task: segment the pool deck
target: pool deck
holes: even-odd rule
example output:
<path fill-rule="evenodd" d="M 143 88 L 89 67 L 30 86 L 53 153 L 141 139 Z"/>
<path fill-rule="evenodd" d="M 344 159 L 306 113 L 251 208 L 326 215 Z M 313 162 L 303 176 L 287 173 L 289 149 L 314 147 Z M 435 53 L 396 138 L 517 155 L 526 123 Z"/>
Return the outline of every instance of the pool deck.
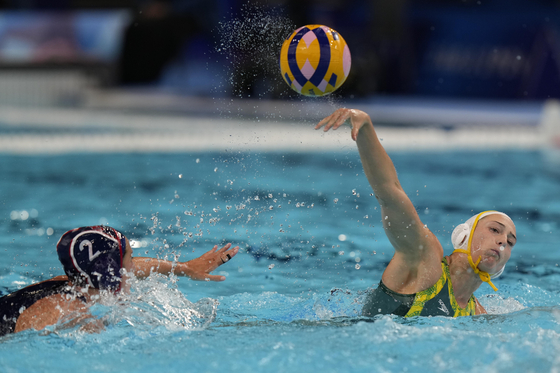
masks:
<path fill-rule="evenodd" d="M 54 154 L 78 152 L 153 152 L 262 151 L 356 151 L 348 129 L 325 134 L 312 128 L 316 122 L 338 107 L 349 106 L 364 110 L 372 115 L 379 136 L 388 151 L 417 151 L 539 149 L 544 143 L 540 124 L 543 110 L 543 103 L 505 103 L 434 101 L 413 99 L 391 99 L 383 98 L 367 101 L 346 102 L 331 100 L 276 101 L 241 99 L 218 99 L 180 96 L 158 93 L 119 91 L 98 91 L 91 93 L 86 103 L 79 108 L 34 107 L 30 108 L 0 106 L 0 152 L 15 154 Z"/>

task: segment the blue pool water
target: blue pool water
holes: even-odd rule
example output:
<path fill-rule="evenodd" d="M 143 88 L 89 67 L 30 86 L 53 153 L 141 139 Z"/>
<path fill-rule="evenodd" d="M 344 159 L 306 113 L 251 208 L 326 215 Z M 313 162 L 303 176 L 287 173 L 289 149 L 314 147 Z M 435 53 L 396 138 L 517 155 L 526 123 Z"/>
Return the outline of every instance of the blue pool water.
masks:
<path fill-rule="evenodd" d="M 214 245 L 231 242 L 243 248 L 236 258 L 216 271 L 227 276 L 225 283 L 194 282 L 187 279 L 153 277 L 134 285 L 131 296 L 118 302 L 109 299 L 91 311 L 110 325 L 101 334 L 85 334 L 74 329 L 53 328 L 54 334 L 28 331 L 0 339 L 0 372 L 185 372 L 344 372 L 446 372 L 451 371 L 532 372 L 560 370 L 560 271 L 559 266 L 560 178 L 546 171 L 539 153 L 526 151 L 495 152 L 391 153 L 402 183 L 424 221 L 441 240 L 448 255 L 451 251 L 449 236 L 454 226 L 481 210 L 498 209 L 511 215 L 517 226 L 518 241 L 504 275 L 495 282 L 500 292 L 495 293 L 484 284 L 476 294 L 491 315 L 477 317 L 404 319 L 387 315 L 371 323 L 359 316 L 365 289 L 376 285 L 393 251 L 381 228 L 379 209 L 363 174 L 357 151 L 316 153 L 77 154 L 54 156 L 2 156 L 0 167 L 0 291 L 2 295 L 36 281 L 62 274 L 54 248 L 61 233 L 76 226 L 103 223 L 122 230 L 136 243 L 135 255 L 187 260 L 203 253 Z"/>

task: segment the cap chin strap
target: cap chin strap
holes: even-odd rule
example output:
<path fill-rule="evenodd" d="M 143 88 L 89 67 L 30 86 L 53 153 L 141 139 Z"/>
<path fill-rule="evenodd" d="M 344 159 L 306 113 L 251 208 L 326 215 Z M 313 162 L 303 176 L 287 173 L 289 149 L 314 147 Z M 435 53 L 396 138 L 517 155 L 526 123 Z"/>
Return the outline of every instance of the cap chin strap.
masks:
<path fill-rule="evenodd" d="M 489 211 L 485 211 L 478 214 L 475 219 L 469 235 L 467 250 L 463 249 L 454 249 L 453 253 L 457 252 L 467 254 L 468 261 L 475 274 L 478 274 L 481 280 L 487 283 L 492 287 L 494 291 L 498 291 L 497 287 L 492 283 L 490 274 L 486 272 L 479 270 L 478 266 L 481 260 L 481 257 L 479 257 L 476 263 L 474 263 L 471 254 L 473 234 L 480 218 L 484 214 Z"/>

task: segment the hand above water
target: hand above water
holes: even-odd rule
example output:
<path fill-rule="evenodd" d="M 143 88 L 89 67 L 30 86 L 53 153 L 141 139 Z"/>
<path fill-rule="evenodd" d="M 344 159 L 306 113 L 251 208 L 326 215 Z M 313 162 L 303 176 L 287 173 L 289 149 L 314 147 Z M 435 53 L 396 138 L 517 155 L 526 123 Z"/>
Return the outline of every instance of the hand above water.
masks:
<path fill-rule="evenodd" d="M 366 113 L 360 110 L 354 109 L 341 108 L 319 122 L 315 127 L 316 130 L 324 126 L 323 130 L 326 132 L 331 129 L 335 130 L 350 120 L 350 124 L 352 128 L 351 135 L 353 140 L 356 141 L 359 132 L 362 127 L 367 124 L 373 125 L 372 124 L 370 116 Z"/>
<path fill-rule="evenodd" d="M 226 276 L 210 275 L 211 272 L 234 257 L 239 252 L 239 247 L 231 248 L 231 244 L 227 244 L 219 250 L 217 245 L 210 250 L 199 257 L 186 262 L 174 262 L 152 258 L 140 257 L 133 258 L 133 270 L 136 278 L 141 279 L 148 277 L 153 272 L 168 275 L 172 273 L 178 276 L 187 276 L 194 280 L 205 281 L 224 281 Z"/>
<path fill-rule="evenodd" d="M 204 281 L 224 281 L 226 276 L 214 275 L 208 274 L 218 267 L 232 259 L 237 254 L 239 250 L 238 246 L 231 248 L 231 243 L 229 243 L 219 250 L 217 245 L 207 252 L 195 259 L 183 263 L 179 263 L 175 270 L 175 274 L 180 275 L 185 275 L 195 280 Z"/>

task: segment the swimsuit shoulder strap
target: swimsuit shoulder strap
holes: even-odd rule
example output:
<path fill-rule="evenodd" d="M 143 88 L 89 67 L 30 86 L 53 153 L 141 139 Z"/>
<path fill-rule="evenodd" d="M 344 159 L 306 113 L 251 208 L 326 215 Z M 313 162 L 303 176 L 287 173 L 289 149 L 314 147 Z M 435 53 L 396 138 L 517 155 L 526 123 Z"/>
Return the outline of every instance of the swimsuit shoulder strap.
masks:
<path fill-rule="evenodd" d="M 405 317 L 422 316 L 435 316 L 431 310 L 428 310 L 427 303 L 435 298 L 440 294 L 442 290 L 445 286 L 448 281 L 449 272 L 445 270 L 447 263 L 442 261 L 442 274 L 436 283 L 427 289 L 417 293 L 416 294 L 413 304 L 408 312 Z M 449 311 L 445 314 L 445 310 L 443 315 L 448 315 L 449 315 Z"/>

